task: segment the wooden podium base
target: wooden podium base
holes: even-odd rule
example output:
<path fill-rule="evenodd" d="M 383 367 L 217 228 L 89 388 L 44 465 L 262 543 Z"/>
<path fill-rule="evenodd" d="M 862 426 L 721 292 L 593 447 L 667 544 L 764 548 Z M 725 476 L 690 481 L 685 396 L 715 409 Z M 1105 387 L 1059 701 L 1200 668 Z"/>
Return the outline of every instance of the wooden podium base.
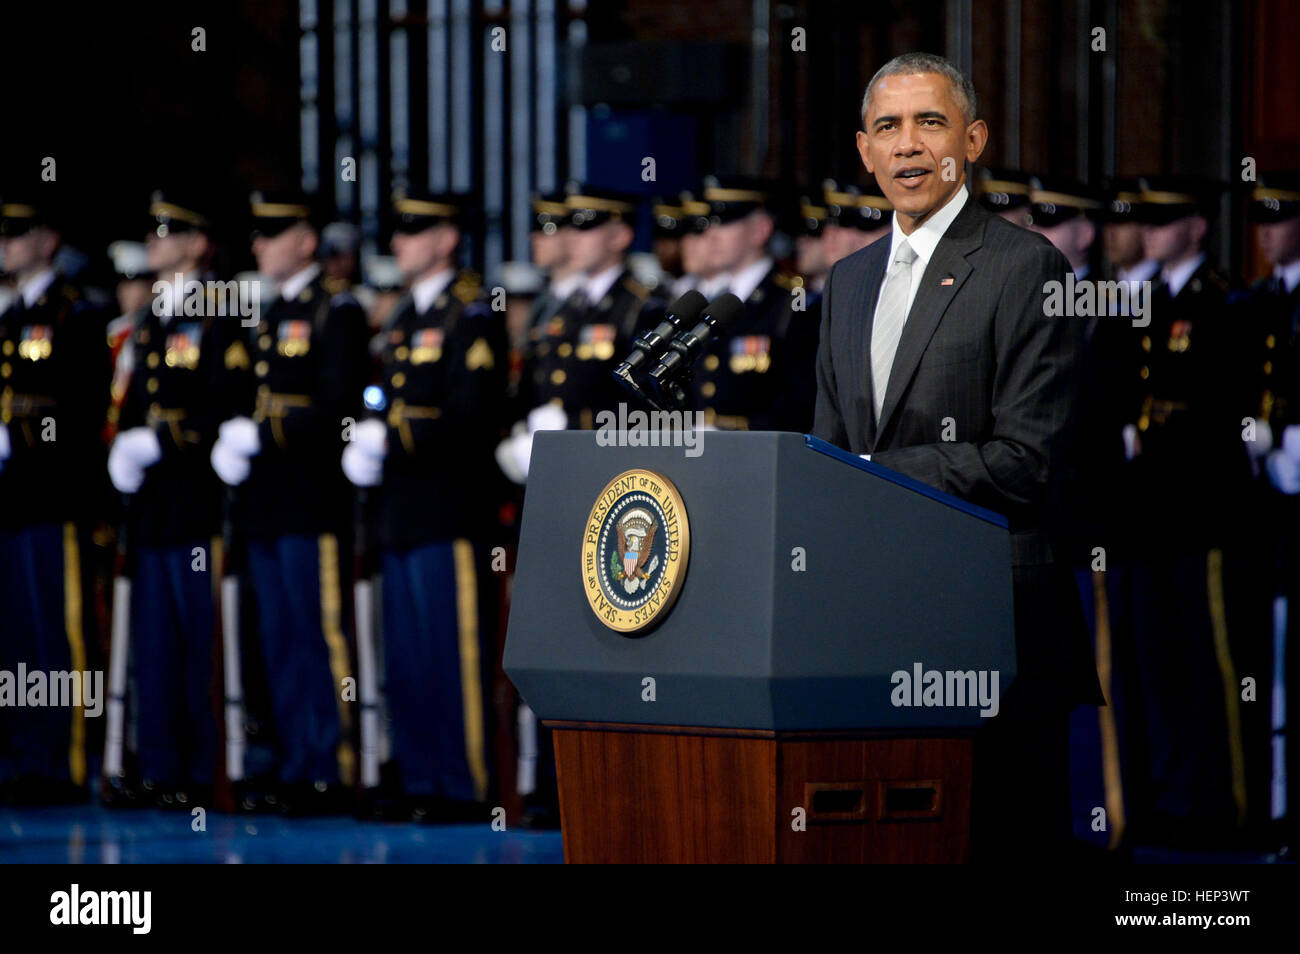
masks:
<path fill-rule="evenodd" d="M 801 733 L 546 721 L 554 734 L 565 857 L 569 863 L 859 863 L 864 862 L 959 863 L 969 861 L 972 738 L 832 733 Z"/>

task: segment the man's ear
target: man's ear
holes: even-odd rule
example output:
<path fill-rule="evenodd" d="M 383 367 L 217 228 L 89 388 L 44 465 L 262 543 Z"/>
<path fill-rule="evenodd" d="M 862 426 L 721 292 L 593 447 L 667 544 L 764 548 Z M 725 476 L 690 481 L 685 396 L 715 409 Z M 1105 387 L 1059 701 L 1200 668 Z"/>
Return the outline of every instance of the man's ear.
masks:
<path fill-rule="evenodd" d="M 1203 243 L 1208 233 L 1208 222 L 1205 217 L 1198 215 L 1193 217 L 1190 231 L 1193 243 L 1199 246 Z"/>
<path fill-rule="evenodd" d="M 874 175 L 874 170 L 870 155 L 869 146 L 869 139 L 867 133 L 859 130 L 856 134 L 856 146 L 864 166 L 869 173 Z"/>
<path fill-rule="evenodd" d="M 635 237 L 635 233 L 631 226 L 624 222 L 616 223 L 616 231 L 613 237 L 613 244 L 620 254 L 625 254 L 632 244 Z"/>
<path fill-rule="evenodd" d="M 1097 226 L 1091 219 L 1081 216 L 1080 235 L 1080 240 L 1079 244 L 1080 248 L 1086 251 L 1090 249 L 1096 240 L 1098 232 Z"/>
<path fill-rule="evenodd" d="M 55 231 L 47 227 L 40 227 L 38 232 L 39 240 L 38 248 L 43 259 L 52 261 L 60 246 L 60 235 Z"/>
<path fill-rule="evenodd" d="M 984 120 L 976 120 L 967 127 L 966 134 L 966 161 L 973 163 L 978 160 L 985 148 L 988 140 L 988 130 Z"/>
<path fill-rule="evenodd" d="M 299 248 L 304 259 L 314 259 L 319 244 L 317 233 L 310 228 L 303 228 L 301 235 Z"/>
<path fill-rule="evenodd" d="M 443 232 L 440 245 L 440 255 L 443 257 L 454 258 L 460 239 L 460 231 L 454 226 L 448 225 L 441 231 Z"/>

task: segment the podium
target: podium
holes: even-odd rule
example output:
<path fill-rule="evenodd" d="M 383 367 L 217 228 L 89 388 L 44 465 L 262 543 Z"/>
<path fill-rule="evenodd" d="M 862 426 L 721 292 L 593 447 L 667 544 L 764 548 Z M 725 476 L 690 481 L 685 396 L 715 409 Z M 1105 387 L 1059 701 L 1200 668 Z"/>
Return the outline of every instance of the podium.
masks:
<path fill-rule="evenodd" d="M 602 436 L 590 431 L 539 433 L 533 450 L 505 654 L 505 672 L 554 736 L 565 857 L 568 862 L 961 862 L 968 859 L 973 734 L 1016 678 L 1009 538 L 1006 519 L 811 437 L 792 433 L 704 431 L 697 446 L 602 446 Z M 592 518 L 614 479 L 631 471 L 661 476 L 679 495 L 690 546 L 672 594 L 650 627 L 630 633 L 614 630 L 593 607 L 602 605 L 588 551 L 608 541 L 612 577 L 635 580 L 640 517 L 625 508 L 617 542 Z M 619 433 L 617 445 L 634 445 L 647 434 Z M 671 547 L 671 536 L 661 532 L 654 546 Z"/>

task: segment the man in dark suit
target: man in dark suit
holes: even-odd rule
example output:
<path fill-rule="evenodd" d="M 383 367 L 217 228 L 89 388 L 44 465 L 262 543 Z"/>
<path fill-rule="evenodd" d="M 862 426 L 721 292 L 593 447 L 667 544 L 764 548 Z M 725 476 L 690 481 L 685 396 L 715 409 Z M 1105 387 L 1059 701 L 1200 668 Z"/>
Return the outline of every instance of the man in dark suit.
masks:
<path fill-rule="evenodd" d="M 1055 561 L 1049 516 L 1077 391 L 1079 319 L 1048 317 L 1043 302 L 1049 283 L 1063 281 L 1070 264 L 1043 238 L 991 215 L 967 195 L 965 167 L 982 153 L 989 132 L 977 115 L 971 81 L 942 57 L 909 53 L 890 62 L 870 82 L 863 103 L 864 130 L 857 133 L 858 152 L 896 211 L 890 235 L 835 264 L 826 283 L 817 373 L 815 435 L 953 495 L 1005 514 L 1011 525 L 1018 678 L 1003 700 L 1001 714 L 980 731 L 975 749 L 973 858 L 984 860 L 1060 850 L 1069 838 L 1066 729 L 1068 712 L 1077 704 L 1102 702 L 1077 594 L 1066 563 Z"/>

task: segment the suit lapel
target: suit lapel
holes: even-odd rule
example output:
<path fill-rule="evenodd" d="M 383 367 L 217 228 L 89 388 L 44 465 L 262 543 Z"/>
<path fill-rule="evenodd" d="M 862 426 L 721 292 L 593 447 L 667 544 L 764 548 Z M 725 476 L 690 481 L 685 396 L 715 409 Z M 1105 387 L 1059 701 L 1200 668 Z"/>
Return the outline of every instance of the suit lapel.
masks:
<path fill-rule="evenodd" d="M 866 277 L 864 293 L 859 303 L 860 319 L 853 323 L 854 337 L 850 344 L 853 357 L 854 380 L 865 380 L 865 394 L 869 396 L 873 393 L 873 385 L 869 352 L 875 308 L 885 273 L 891 240 L 887 237 L 873 245 L 870 258 L 864 266 Z M 868 398 L 865 404 L 866 445 L 871 448 L 874 444 L 876 426 L 872 401 Z"/>
<path fill-rule="evenodd" d="M 987 215 L 970 196 L 961 211 L 940 240 L 927 266 L 901 334 L 888 382 L 879 425 L 873 435 L 872 446 L 874 450 L 876 439 L 884 435 L 932 337 L 949 305 L 973 270 L 965 257 L 982 243 L 984 221 Z M 949 284 L 944 284 L 949 277 L 953 281 Z"/>

